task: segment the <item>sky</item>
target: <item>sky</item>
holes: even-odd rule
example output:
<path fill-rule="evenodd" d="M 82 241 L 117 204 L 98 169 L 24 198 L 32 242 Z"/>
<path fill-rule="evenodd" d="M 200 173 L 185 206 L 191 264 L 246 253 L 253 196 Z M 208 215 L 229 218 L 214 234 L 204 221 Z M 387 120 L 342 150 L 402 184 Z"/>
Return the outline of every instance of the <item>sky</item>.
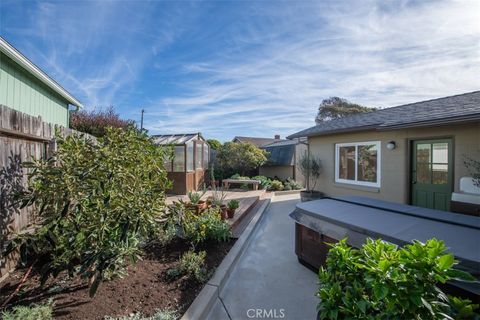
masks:
<path fill-rule="evenodd" d="M 272 137 L 277 133 L 283 137 L 314 125 L 315 115 L 322 100 L 331 96 L 338 96 L 363 105 L 382 108 L 478 90 L 480 85 L 480 1 L 441 1 L 327 0 L 305 1 L 40 1 L 0 0 L 0 34 L 83 103 L 88 110 L 113 106 L 122 117 L 139 121 L 141 108 L 145 110 L 145 127 L 153 134 L 202 132 L 205 137 L 227 141 L 236 136 Z"/>

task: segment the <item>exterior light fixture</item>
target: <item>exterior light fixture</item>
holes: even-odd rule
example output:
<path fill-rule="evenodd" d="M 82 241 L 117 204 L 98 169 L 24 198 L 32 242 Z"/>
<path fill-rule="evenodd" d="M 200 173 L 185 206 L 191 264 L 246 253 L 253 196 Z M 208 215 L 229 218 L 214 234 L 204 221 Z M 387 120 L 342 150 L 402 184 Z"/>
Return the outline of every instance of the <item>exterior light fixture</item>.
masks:
<path fill-rule="evenodd" d="M 392 141 L 388 142 L 386 146 L 388 150 L 394 150 L 396 147 L 396 143 L 395 141 Z"/>

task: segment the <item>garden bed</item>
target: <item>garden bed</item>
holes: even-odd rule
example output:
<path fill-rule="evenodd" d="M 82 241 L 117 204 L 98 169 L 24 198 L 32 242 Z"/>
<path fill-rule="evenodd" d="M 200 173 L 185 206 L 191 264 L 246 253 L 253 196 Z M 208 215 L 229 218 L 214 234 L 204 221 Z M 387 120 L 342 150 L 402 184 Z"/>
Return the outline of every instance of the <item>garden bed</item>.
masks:
<path fill-rule="evenodd" d="M 45 303 L 52 298 L 54 302 L 54 313 L 55 319 L 102 319 L 106 316 L 118 317 L 140 312 L 144 315 L 153 315 L 157 309 L 164 309 L 175 310 L 180 317 L 184 313 L 203 287 L 204 283 L 199 283 L 185 277 L 181 277 L 173 280 L 168 280 L 165 274 L 167 270 L 176 266 L 180 256 L 191 248 L 188 242 L 178 239 L 165 246 L 154 244 L 144 249 L 144 258 L 128 268 L 128 274 L 122 279 L 117 279 L 105 282 L 99 288 L 95 298 L 89 298 L 88 286 L 77 278 L 68 278 L 67 274 L 62 274 L 56 279 L 49 279 L 43 288 L 39 286 L 39 279 L 38 270 L 34 270 L 18 294 L 9 304 L 9 308 L 18 305 L 28 305 L 32 303 Z M 228 242 L 212 243 L 207 243 L 197 248 L 206 251 L 206 263 L 208 270 L 214 271 L 234 244 L 236 240 L 232 239 Z M 0 286 L 0 301 L 4 301 L 15 289 L 26 271 L 25 269 L 19 269 L 11 274 Z"/>

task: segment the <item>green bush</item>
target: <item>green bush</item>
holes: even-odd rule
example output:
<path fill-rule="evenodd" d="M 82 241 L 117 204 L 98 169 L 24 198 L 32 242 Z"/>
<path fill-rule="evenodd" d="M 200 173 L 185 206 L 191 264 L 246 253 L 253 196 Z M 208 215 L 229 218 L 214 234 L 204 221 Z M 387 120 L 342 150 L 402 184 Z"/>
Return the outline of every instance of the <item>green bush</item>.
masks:
<path fill-rule="evenodd" d="M 277 180 L 272 180 L 274 181 L 271 181 L 269 189 L 273 191 L 282 191 L 284 188 L 283 183 L 281 181 Z"/>
<path fill-rule="evenodd" d="M 349 247 L 345 239 L 332 246 L 328 254 L 326 268 L 321 268 L 319 272 L 319 289 L 317 295 L 321 300 L 318 306 L 321 319 L 450 319 L 447 315 L 452 312 L 447 296 L 436 286 L 440 283 L 444 283 L 451 278 L 473 279 L 470 275 L 452 268 L 457 263 L 454 259 L 452 254 L 446 253 L 446 248 L 444 243 L 435 239 L 429 240 L 424 244 L 416 241 L 399 249 L 396 245 L 379 240 L 368 239 L 361 249 L 356 249 Z"/>
<path fill-rule="evenodd" d="M 139 313 L 132 315 L 121 317 L 116 318 L 110 317 L 105 317 L 105 320 L 174 320 L 178 319 L 178 316 L 176 312 L 171 310 L 157 310 L 157 311 L 154 315 L 150 316 L 143 316 Z"/>
<path fill-rule="evenodd" d="M 48 304 L 42 305 L 20 306 L 16 306 L 10 311 L 5 311 L 1 313 L 1 319 L 6 320 L 46 320 L 53 319 L 52 303 L 50 300 Z"/>
<path fill-rule="evenodd" d="M 206 210 L 199 215 L 194 214 L 190 209 L 186 208 L 182 215 L 179 222 L 179 227 L 182 229 L 184 237 L 188 239 L 195 245 L 210 240 L 218 242 L 227 241 L 229 238 L 231 233 L 229 224 L 221 219 L 218 208 L 210 208 Z"/>
<path fill-rule="evenodd" d="M 235 199 L 230 200 L 227 204 L 227 206 L 230 210 L 234 210 L 238 208 L 239 206 L 239 201 Z"/>
<path fill-rule="evenodd" d="M 264 176 L 256 176 L 252 177 L 253 180 L 257 180 L 260 181 L 260 185 L 261 189 L 268 189 L 270 187 L 271 181 L 270 179 Z"/>
<path fill-rule="evenodd" d="M 299 183 L 292 179 L 288 178 L 284 183 L 284 190 L 298 190 L 302 189 L 302 187 Z"/>
<path fill-rule="evenodd" d="M 245 175 L 259 167 L 267 161 L 268 152 L 250 143 L 225 142 L 218 151 L 216 157 L 216 162 L 223 172 L 238 172 L 242 175 Z"/>
<path fill-rule="evenodd" d="M 207 277 L 207 272 L 205 266 L 206 251 L 201 251 L 197 253 L 191 250 L 182 255 L 179 262 L 179 269 L 180 273 L 185 275 L 192 279 L 193 279 L 199 282 L 204 282 Z"/>
<path fill-rule="evenodd" d="M 24 165 L 30 169 L 28 190 L 17 196 L 23 206 L 35 206 L 39 223 L 31 234 L 25 233 L 14 240 L 8 251 L 19 247 L 23 257 L 34 256 L 42 256 L 48 259 L 42 269 L 42 283 L 50 276 L 56 277 L 60 272 L 66 270 L 72 275 L 76 274 L 88 279 L 90 284 L 90 295 L 94 295 L 102 279 L 123 275 L 128 262 L 137 260 L 140 253 L 140 244 L 160 230 L 158 221 L 162 221 L 165 213 L 165 190 L 171 186 L 163 166 L 166 159 L 171 156 L 170 149 L 159 147 L 147 135 L 132 128 L 127 130 L 108 128 L 104 137 L 99 138 L 96 143 L 78 136 L 72 135 L 66 138 L 58 137 L 58 149 L 53 157 L 47 160 L 40 160 Z"/>

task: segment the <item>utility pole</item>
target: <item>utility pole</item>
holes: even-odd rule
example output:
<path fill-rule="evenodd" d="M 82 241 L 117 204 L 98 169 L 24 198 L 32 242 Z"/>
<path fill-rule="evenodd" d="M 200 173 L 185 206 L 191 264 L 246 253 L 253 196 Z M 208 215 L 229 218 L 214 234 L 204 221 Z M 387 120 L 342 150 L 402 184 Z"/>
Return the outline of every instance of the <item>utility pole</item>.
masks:
<path fill-rule="evenodd" d="M 141 129 L 140 127 L 141 131 L 143 130 L 143 126 L 144 114 L 144 109 L 142 109 L 141 112 Z"/>

